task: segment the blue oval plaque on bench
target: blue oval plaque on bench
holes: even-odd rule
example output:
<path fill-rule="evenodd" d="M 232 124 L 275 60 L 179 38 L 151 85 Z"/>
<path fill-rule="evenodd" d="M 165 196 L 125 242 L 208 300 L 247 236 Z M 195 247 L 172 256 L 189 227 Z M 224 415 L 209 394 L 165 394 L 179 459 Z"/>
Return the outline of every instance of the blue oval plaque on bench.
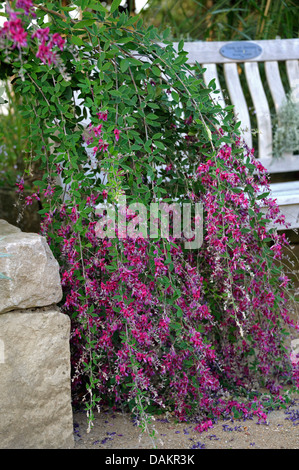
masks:
<path fill-rule="evenodd" d="M 247 42 L 233 42 L 225 45 L 221 47 L 220 52 L 224 57 L 232 59 L 241 60 L 251 59 L 256 57 L 260 55 L 263 49 L 258 45 L 253 43 Z"/>

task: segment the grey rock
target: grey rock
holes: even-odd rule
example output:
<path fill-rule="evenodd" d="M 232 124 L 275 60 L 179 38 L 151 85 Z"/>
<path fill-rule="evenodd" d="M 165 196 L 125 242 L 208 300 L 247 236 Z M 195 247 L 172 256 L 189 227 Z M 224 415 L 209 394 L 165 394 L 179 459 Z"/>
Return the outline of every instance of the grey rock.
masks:
<path fill-rule="evenodd" d="M 20 310 L 0 315 L 0 449 L 36 449 L 73 448 L 74 444 L 73 431 L 73 420 L 71 404 L 71 382 L 69 336 L 70 332 L 70 318 L 55 308 L 50 307 L 28 310 Z"/>
<path fill-rule="evenodd" d="M 0 238 L 3 236 L 9 235 L 16 232 L 21 232 L 20 228 L 19 228 L 8 223 L 6 220 L 0 219 Z"/>
<path fill-rule="evenodd" d="M 59 272 L 59 266 L 50 249 L 46 241 L 45 237 L 35 233 L 25 233 L 4 221 L 0 221 L 0 252 L 10 256 L 4 257 L 0 257 L 0 272 L 10 279 L 1 279 L 0 298 L 0 313 L 6 312 L 16 309 L 26 309 L 26 308 L 47 306 L 58 303 L 62 297 L 62 291 Z"/>

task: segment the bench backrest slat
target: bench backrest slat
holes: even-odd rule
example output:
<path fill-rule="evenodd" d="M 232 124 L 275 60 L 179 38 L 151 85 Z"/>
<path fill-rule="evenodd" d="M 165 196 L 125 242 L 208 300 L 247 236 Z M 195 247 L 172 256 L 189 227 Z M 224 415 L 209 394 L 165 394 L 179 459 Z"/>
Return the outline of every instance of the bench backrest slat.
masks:
<path fill-rule="evenodd" d="M 278 112 L 286 97 L 285 91 L 282 82 L 279 70 L 278 61 L 266 61 L 265 64 L 265 71 L 267 80 L 272 97 L 274 104 L 276 112 Z"/>
<path fill-rule="evenodd" d="M 241 128 L 242 136 L 249 147 L 252 147 L 252 141 L 251 126 L 248 108 L 242 88 L 238 71 L 236 63 L 228 63 L 224 65 L 224 73 L 226 81 L 228 91 L 231 101 L 234 106 L 234 112 L 237 120 L 242 122 Z"/>
<path fill-rule="evenodd" d="M 243 42 L 250 42 L 258 45 L 263 49 L 260 55 L 252 59 L 246 59 L 246 61 L 257 61 L 262 62 L 276 60 L 274 61 L 298 60 L 298 43 L 299 39 L 276 39 L 274 40 L 240 41 Z M 231 59 L 223 56 L 220 52 L 221 47 L 234 42 L 230 41 L 223 42 L 217 41 L 213 42 L 209 41 L 198 41 L 196 42 L 184 42 L 184 51 L 188 52 L 189 61 L 193 63 L 197 62 L 201 64 L 214 63 L 218 64 L 232 62 L 242 62 L 242 60 Z M 175 43 L 174 46 L 177 50 L 178 43 Z"/>
<path fill-rule="evenodd" d="M 207 86 L 209 84 L 211 80 L 215 79 L 216 90 L 220 90 L 220 93 L 214 94 L 212 94 L 212 98 L 223 107 L 225 107 L 225 103 L 224 99 L 219 80 L 216 64 L 203 64 L 203 68 L 207 70 L 203 73 L 205 85 L 206 84 Z"/>
<path fill-rule="evenodd" d="M 259 132 L 258 137 L 259 157 L 263 165 L 264 165 L 267 169 L 272 159 L 272 132 L 270 111 L 267 99 L 261 79 L 257 62 L 245 62 L 245 73 L 248 86 L 255 109 Z"/>
<path fill-rule="evenodd" d="M 298 60 L 287 60 L 286 62 L 286 66 L 288 78 L 292 92 L 292 96 L 294 100 L 298 103 L 299 101 L 299 65 Z M 299 45 L 298 48 L 299 50 Z"/>

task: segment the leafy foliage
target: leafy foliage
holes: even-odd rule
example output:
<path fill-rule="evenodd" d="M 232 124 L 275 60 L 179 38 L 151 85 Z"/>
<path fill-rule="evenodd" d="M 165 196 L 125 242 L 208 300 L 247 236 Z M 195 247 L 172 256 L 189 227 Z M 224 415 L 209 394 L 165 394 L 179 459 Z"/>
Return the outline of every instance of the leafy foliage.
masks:
<path fill-rule="evenodd" d="M 4 184 L 13 187 L 15 183 L 16 176 L 23 173 L 24 169 L 24 156 L 23 152 L 24 144 L 25 127 L 25 123 L 18 111 L 18 97 L 13 94 L 9 86 L 9 82 L 4 82 L 3 91 L 5 90 L 7 98 L 5 105 L 5 111 L 0 116 L 1 139 L 0 156 L 1 154 L 0 165 L 0 172 L 2 176 L 0 185 Z"/>

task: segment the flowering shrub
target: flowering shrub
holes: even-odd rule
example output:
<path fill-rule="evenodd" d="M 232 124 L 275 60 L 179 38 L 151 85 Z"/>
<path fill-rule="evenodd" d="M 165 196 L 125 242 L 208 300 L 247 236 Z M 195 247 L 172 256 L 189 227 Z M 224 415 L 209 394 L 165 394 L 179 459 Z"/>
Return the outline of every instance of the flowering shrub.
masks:
<path fill-rule="evenodd" d="M 30 123 L 31 140 L 36 150 L 35 158 L 45 170 L 43 180 L 35 182 L 40 191 L 31 197 L 43 199 L 43 230 L 60 265 L 64 296 L 61 308 L 71 317 L 72 378 L 74 403 L 85 403 L 91 425 L 94 408 L 101 405 L 126 406 L 135 412 L 146 429 L 147 414 L 159 410 L 171 410 L 181 420 L 195 419 L 199 432 L 209 429 L 216 418 L 232 413 L 236 416 L 256 414 L 262 420 L 266 416 L 258 400 L 261 386 L 279 398 L 285 384 L 298 385 L 298 368 L 293 370 L 285 340 L 290 327 L 299 328 L 288 317 L 289 280 L 283 271 L 282 249 L 287 243 L 286 238 L 268 225 L 285 223 L 276 204 L 269 196 L 269 183 L 266 171 L 238 136 L 239 123 L 234 122 L 231 106 L 223 110 L 209 98 L 214 85 L 204 86 L 201 67 L 188 65 L 182 40 L 176 53 L 166 37 L 162 46 L 154 28 L 143 31 L 139 19 L 116 15 L 119 0 L 112 2 L 110 14 L 97 2 L 77 0 L 74 4 L 84 9 L 82 20 L 72 20 L 67 7 L 58 9 L 47 3 L 35 10 L 29 0 L 15 3 L 15 10 L 8 8 L 8 20 L 1 31 L 2 59 L 12 65 L 14 88 L 23 95 L 23 115 Z M 97 205 L 106 201 L 115 206 L 125 194 L 128 206 L 139 201 L 149 208 L 152 202 L 203 203 L 203 243 L 198 250 L 185 249 L 184 237 L 124 237 L 116 230 L 117 238 L 97 237 Z M 123 215 L 129 223 L 134 224 L 135 212 L 127 209 Z M 44 24 L 46 13 L 52 22 Z M 17 186 L 22 193 L 22 180 Z"/>

